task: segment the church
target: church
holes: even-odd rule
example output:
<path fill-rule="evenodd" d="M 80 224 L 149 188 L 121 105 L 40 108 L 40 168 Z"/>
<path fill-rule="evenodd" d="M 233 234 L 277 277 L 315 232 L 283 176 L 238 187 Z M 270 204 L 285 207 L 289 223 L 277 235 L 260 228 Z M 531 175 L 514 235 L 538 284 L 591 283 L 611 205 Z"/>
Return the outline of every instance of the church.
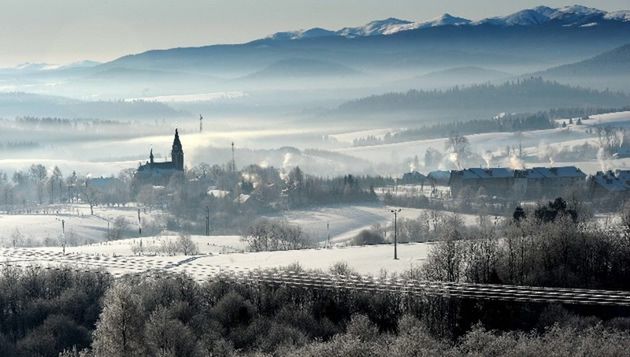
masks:
<path fill-rule="evenodd" d="M 176 173 L 183 173 L 184 169 L 184 155 L 182 146 L 177 129 L 176 128 L 171 153 L 171 161 L 155 162 L 153 153 L 151 149 L 148 161 L 144 164 L 140 165 L 136 173 L 136 178 L 145 181 L 149 181 L 155 184 L 166 184 L 172 175 Z"/>

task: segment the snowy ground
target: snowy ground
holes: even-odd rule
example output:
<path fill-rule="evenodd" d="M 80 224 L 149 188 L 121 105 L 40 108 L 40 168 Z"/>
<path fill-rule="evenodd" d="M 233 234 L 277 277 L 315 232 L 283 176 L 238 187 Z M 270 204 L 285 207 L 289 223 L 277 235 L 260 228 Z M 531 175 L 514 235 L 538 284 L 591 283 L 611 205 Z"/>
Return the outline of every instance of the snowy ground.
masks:
<path fill-rule="evenodd" d="M 0 247 L 12 247 L 12 238 L 17 230 L 21 233 L 22 239 L 21 246 L 61 246 L 61 220 L 64 220 L 68 251 L 75 251 L 72 246 L 81 245 L 81 252 L 130 255 L 132 243 L 138 243 L 133 239 L 125 239 L 113 242 L 105 242 L 108 227 L 117 217 L 122 216 L 130 223 L 127 235 L 137 230 L 137 208 L 132 206 L 119 208 L 95 207 L 93 217 L 87 205 L 55 205 L 40 209 L 38 214 L 0 214 Z M 367 229 L 377 224 L 383 226 L 391 225 L 393 221 L 391 210 L 400 208 L 376 204 L 372 205 L 342 205 L 282 212 L 268 217 L 274 219 L 282 218 L 293 224 L 299 225 L 308 236 L 324 245 L 329 233 L 332 244 L 343 244 L 350 240 L 362 230 Z M 233 251 L 243 251 L 244 245 L 238 242 L 237 236 L 226 236 L 214 237 L 208 241 L 205 236 L 193 236 L 203 252 L 215 253 L 224 248 Z M 427 210 L 410 208 L 402 208 L 398 218 L 416 219 Z M 152 211 L 141 210 L 141 218 L 144 224 L 156 219 L 164 213 L 156 210 Z M 156 244 L 166 239 L 175 239 L 175 233 L 158 237 L 144 237 L 144 244 Z M 475 215 L 460 215 L 467 225 L 475 225 L 479 217 Z"/>
<path fill-rule="evenodd" d="M 297 263 L 304 268 L 311 269 L 320 269 L 325 271 L 335 264 L 341 262 L 346 263 L 353 269 L 362 274 L 368 274 L 377 275 L 382 269 L 391 272 L 401 272 L 421 265 L 427 257 L 431 244 L 423 243 L 416 243 L 412 244 L 398 244 L 398 260 L 393 260 L 393 245 L 383 245 L 360 247 L 338 247 L 327 249 L 311 249 L 292 251 L 266 252 L 217 255 L 209 257 L 204 257 L 194 261 L 193 265 L 212 265 L 229 267 L 237 269 L 249 269 L 281 267 Z"/>
<path fill-rule="evenodd" d="M 302 210 L 288 211 L 280 215 L 273 216 L 270 218 L 285 218 L 291 223 L 297 224 L 310 236 L 315 240 L 321 242 L 326 242 L 328 235 L 327 224 L 329 228 L 332 243 L 342 243 L 348 241 L 358 234 L 361 230 L 369 228 L 376 224 L 384 226 L 393 224 L 393 215 L 390 210 L 401 208 L 378 205 L 342 205 L 338 206 L 318 208 Z M 398 216 L 399 218 L 416 219 L 427 209 L 403 208 Z M 467 225 L 473 225 L 477 223 L 478 215 L 460 215 Z"/>
<path fill-rule="evenodd" d="M 90 215 L 90 206 L 82 204 L 73 204 L 71 205 L 48 205 L 32 209 L 30 214 L 23 213 L 17 214 L 0 214 L 0 246 L 8 246 L 12 244 L 12 237 L 18 231 L 21 235 L 23 240 L 22 245 L 61 245 L 61 236 L 62 220 L 64 220 L 66 239 L 70 245 L 88 242 L 97 242 L 105 240 L 108 228 L 117 217 L 124 217 L 129 224 L 129 229 L 135 231 L 138 224 L 138 215 L 136 206 L 120 207 L 94 207 L 94 215 Z M 141 213 L 141 221 L 146 224 L 152 221 L 163 212 L 157 210 L 147 211 L 143 209 Z"/>
<path fill-rule="evenodd" d="M 89 254 L 93 255 L 114 256 L 134 256 L 133 247 L 139 245 L 142 241 L 143 249 L 147 252 L 168 242 L 174 242 L 179 236 L 175 234 L 165 234 L 152 237 L 132 238 L 100 242 L 77 246 L 70 246 L 66 247 L 66 253 Z M 241 236 L 208 236 L 192 235 L 191 238 L 199 249 L 199 253 L 203 255 L 210 254 L 223 254 L 245 252 L 247 247 Z M 61 252 L 63 247 L 43 247 L 39 248 L 31 248 L 34 250 L 56 252 Z"/>
<path fill-rule="evenodd" d="M 221 272 L 233 271 L 238 272 L 260 269 L 283 267 L 296 263 L 306 269 L 319 269 L 326 271 L 336 263 L 346 263 L 351 268 L 361 274 L 368 275 L 378 275 L 381 271 L 400 272 L 419 267 L 425 260 L 430 250 L 431 244 L 426 243 L 398 244 L 398 260 L 393 260 L 393 245 L 385 245 L 361 247 L 352 247 L 271 252 L 214 254 L 191 257 L 179 256 L 127 256 L 92 254 L 73 251 L 63 254 L 59 249 L 37 248 L 0 249 L 0 264 L 52 267 L 65 266 L 77 269 L 102 269 L 118 276 L 125 274 L 145 273 L 155 271 L 185 272 L 197 280 L 202 281 Z"/>

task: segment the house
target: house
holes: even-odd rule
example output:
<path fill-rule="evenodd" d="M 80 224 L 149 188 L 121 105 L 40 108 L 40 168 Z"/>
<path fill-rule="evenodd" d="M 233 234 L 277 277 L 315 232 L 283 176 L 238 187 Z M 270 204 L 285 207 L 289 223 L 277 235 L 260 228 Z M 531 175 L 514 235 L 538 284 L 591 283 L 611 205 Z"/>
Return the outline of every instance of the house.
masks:
<path fill-rule="evenodd" d="M 417 171 L 412 171 L 407 173 L 403 174 L 402 178 L 399 182 L 399 183 L 404 184 L 424 184 L 427 177 Z"/>
<path fill-rule="evenodd" d="M 579 187 L 584 184 L 586 176 L 581 170 L 573 166 L 549 168 L 539 167 L 528 169 L 492 168 L 473 168 L 451 171 L 450 175 L 449 184 L 453 196 L 457 196 L 464 192 L 482 194 L 505 198 L 538 198 L 546 196 L 560 195 L 570 187 Z"/>
<path fill-rule="evenodd" d="M 607 199 L 613 196 L 617 198 L 625 198 L 630 192 L 630 185 L 628 184 L 627 177 L 628 171 L 619 171 L 618 169 L 617 173 L 610 171 L 603 172 L 599 171 L 594 175 L 589 177 L 588 181 L 589 183 L 589 194 L 594 199 L 600 198 Z"/>
<path fill-rule="evenodd" d="M 431 171 L 427 176 L 428 181 L 430 182 L 432 186 L 447 186 L 449 185 L 450 175 L 451 175 L 450 171 L 438 170 L 434 171 Z"/>
<path fill-rule="evenodd" d="M 493 196 L 499 195 L 504 196 L 506 191 L 511 191 L 514 185 L 514 173 L 512 169 L 506 168 L 472 168 L 456 171 L 451 171 L 449 185 L 452 193 L 455 197 L 465 191 L 475 193 L 479 193 L 483 192 L 483 194 Z"/>

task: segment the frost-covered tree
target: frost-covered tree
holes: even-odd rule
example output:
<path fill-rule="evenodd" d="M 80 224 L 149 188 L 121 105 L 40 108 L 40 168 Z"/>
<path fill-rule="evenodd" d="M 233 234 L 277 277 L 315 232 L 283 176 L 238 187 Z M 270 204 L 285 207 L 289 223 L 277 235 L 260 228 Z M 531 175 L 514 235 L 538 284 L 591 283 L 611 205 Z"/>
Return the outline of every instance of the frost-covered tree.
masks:
<path fill-rule="evenodd" d="M 118 283 L 109 290 L 106 295 L 103 303 L 104 307 L 97 323 L 93 341 L 94 355 L 98 357 L 103 356 L 111 357 L 118 356 L 123 357 L 140 356 L 144 356 L 144 340 L 142 332 L 144 329 L 144 318 L 142 310 L 140 296 L 136 294 L 132 291 L 131 287 L 124 283 Z"/>

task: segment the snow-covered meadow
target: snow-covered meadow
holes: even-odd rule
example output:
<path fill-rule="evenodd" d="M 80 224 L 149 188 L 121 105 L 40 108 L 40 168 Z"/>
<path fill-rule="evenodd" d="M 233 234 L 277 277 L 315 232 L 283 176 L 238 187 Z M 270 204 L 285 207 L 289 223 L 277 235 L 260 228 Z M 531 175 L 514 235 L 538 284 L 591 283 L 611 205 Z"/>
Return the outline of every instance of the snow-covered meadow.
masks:
<path fill-rule="evenodd" d="M 101 269 L 118 276 L 126 274 L 139 274 L 153 272 L 164 272 L 185 273 L 197 280 L 201 281 L 222 272 L 245 272 L 258 269 L 278 268 L 298 264 L 305 269 L 315 269 L 327 271 L 337 263 L 343 263 L 356 272 L 366 275 L 378 275 L 382 272 L 398 273 L 422 266 L 431 248 L 431 243 L 398 244 L 398 260 L 394 260 L 392 244 L 360 247 L 340 247 L 269 252 L 245 252 L 241 253 L 213 252 L 206 250 L 206 254 L 195 256 L 154 256 L 120 255 L 113 253 L 117 250 L 116 245 L 103 244 L 96 247 L 83 247 L 69 248 L 65 254 L 58 248 L 12 248 L 0 249 L 0 257 L 3 264 L 23 266 L 60 267 L 68 267 L 74 269 Z M 216 237 L 205 237 L 211 240 Z"/>

